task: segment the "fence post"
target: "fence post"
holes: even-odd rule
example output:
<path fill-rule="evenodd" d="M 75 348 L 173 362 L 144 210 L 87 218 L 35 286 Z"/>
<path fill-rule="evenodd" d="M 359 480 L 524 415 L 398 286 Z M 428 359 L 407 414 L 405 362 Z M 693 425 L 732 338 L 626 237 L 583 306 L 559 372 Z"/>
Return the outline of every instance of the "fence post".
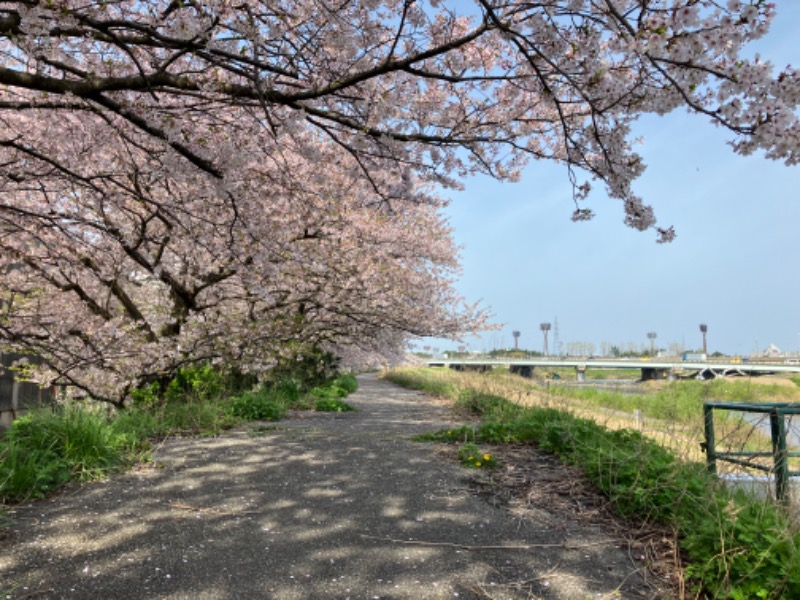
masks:
<path fill-rule="evenodd" d="M 783 503 L 787 503 L 789 499 L 788 492 L 788 461 L 786 439 L 786 431 L 784 414 L 776 405 L 770 412 L 770 422 L 774 462 L 775 484 L 775 490 L 776 500 Z"/>
<path fill-rule="evenodd" d="M 706 455 L 706 464 L 708 472 L 717 475 L 715 444 L 715 438 L 713 420 L 713 407 L 705 403 L 703 408 L 704 412 L 705 445 Z"/>

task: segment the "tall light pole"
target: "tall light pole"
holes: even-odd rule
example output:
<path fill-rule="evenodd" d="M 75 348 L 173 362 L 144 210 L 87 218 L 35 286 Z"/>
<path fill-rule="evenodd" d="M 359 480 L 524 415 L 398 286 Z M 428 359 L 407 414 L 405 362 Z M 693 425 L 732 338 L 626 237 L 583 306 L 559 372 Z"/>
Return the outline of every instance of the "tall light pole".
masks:
<path fill-rule="evenodd" d="M 517 351 L 518 349 L 518 340 L 520 336 L 520 331 L 512 331 L 512 334 L 514 338 L 514 350 Z"/>
<path fill-rule="evenodd" d="M 656 332 L 647 332 L 647 337 L 650 341 L 650 356 L 653 357 L 655 353 L 654 346 L 654 342 L 657 336 Z"/>
<path fill-rule="evenodd" d="M 553 332 L 554 336 L 553 339 L 554 353 L 556 356 L 560 356 L 560 343 L 558 321 L 555 316 L 553 326 Z"/>
<path fill-rule="evenodd" d="M 700 323 L 699 328 L 702 334 L 703 342 L 703 353 L 707 355 L 707 334 L 708 326 L 705 324 L 701 324 Z"/>
<path fill-rule="evenodd" d="M 551 323 L 540 323 L 540 329 L 543 333 L 544 340 L 543 349 L 543 355 L 546 356 L 548 355 L 548 333 L 551 328 Z"/>

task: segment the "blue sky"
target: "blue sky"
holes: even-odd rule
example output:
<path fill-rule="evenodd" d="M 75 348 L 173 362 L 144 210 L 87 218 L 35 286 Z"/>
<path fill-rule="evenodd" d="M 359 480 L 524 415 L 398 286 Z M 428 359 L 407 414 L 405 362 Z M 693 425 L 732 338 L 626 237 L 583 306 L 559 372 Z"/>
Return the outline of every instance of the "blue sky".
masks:
<path fill-rule="evenodd" d="M 733 137 L 701 117 L 681 111 L 662 118 L 642 118 L 633 133 L 645 137 L 639 150 L 649 167 L 634 189 L 654 208 L 660 225 L 674 225 L 678 237 L 670 244 L 656 244 L 654 232 L 639 233 L 624 226 L 621 205 L 604 197 L 597 183 L 590 201 L 597 216 L 589 223 L 572 223 L 571 190 L 563 167 L 537 162 L 527 168 L 520 183 L 502 184 L 484 177 L 467 180 L 465 191 L 447 193 L 452 202 L 446 212 L 462 250 L 463 274 L 456 287 L 469 301 L 482 300 L 503 328 L 463 342 L 474 350 L 513 346 L 512 330 L 520 330 L 520 347 L 542 350 L 541 322 L 557 322 L 562 349 L 575 342 L 594 343 L 598 353 L 602 344 L 648 344 L 647 332 L 656 332 L 658 347 L 678 344 L 690 350 L 702 345 L 699 323 L 708 324 L 708 350 L 747 355 L 772 343 L 789 353 L 800 351 L 800 167 L 787 167 L 759 156 L 742 157 L 734 154 L 725 142 Z M 800 0 L 776 0 L 778 15 L 769 34 L 753 47 L 778 67 L 800 64 Z M 456 348 L 456 342 L 429 340 L 424 343 L 443 350 Z M 553 331 L 548 339 L 553 350 Z"/>

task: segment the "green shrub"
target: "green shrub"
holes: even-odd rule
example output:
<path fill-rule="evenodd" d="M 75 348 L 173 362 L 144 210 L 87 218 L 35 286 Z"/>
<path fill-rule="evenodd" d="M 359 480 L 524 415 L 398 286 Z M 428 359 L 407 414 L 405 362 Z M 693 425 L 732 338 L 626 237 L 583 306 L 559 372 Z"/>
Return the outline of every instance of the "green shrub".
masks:
<path fill-rule="evenodd" d="M 180 369 L 176 375 L 168 384 L 165 391 L 166 400 L 174 402 L 190 400 L 201 401 L 215 400 L 222 396 L 229 386 L 229 378 L 219 370 L 209 365 L 195 365 Z"/>
<path fill-rule="evenodd" d="M 348 394 L 347 390 L 336 385 L 330 384 L 329 385 L 316 387 L 310 390 L 309 394 L 316 398 L 339 398 L 346 397 Z"/>
<path fill-rule="evenodd" d="M 348 412 L 356 410 L 350 405 L 338 398 L 333 398 L 325 397 L 323 398 L 316 398 L 314 405 L 314 410 L 321 412 Z"/>
<path fill-rule="evenodd" d="M 359 385 L 357 380 L 355 376 L 351 374 L 342 374 L 336 378 L 333 382 L 334 385 L 347 391 L 348 395 L 354 393 L 358 390 Z"/>
<path fill-rule="evenodd" d="M 162 404 L 163 399 L 161 393 L 161 385 L 157 382 L 153 382 L 134 389 L 129 393 L 130 401 L 129 406 L 140 408 L 151 408 Z"/>
<path fill-rule="evenodd" d="M 455 403 L 456 408 L 465 410 L 473 415 L 484 416 L 497 415 L 504 411 L 513 411 L 515 406 L 506 399 L 495 395 L 472 389 L 463 389 Z"/>
<path fill-rule="evenodd" d="M 269 390 L 262 389 L 245 393 L 245 394 L 232 398 L 229 403 L 231 414 L 241 419 L 248 421 L 254 421 L 258 420 L 267 421 L 276 421 L 281 420 L 285 416 L 287 408 L 286 403 L 281 396 L 269 393 Z"/>
<path fill-rule="evenodd" d="M 196 364 L 184 367 L 177 371 L 171 379 L 166 377 L 140 386 L 129 393 L 130 401 L 128 405 L 139 408 L 151 408 L 169 403 L 192 402 L 213 402 L 252 388 L 256 383 L 255 376 L 228 369 L 223 369 L 207 364 Z"/>
<path fill-rule="evenodd" d="M 274 396 L 279 397 L 288 403 L 292 403 L 296 402 L 302 398 L 302 392 L 300 384 L 296 381 L 291 379 L 283 379 L 270 386 L 271 391 Z"/>
<path fill-rule="evenodd" d="M 290 342 L 283 347 L 287 354 L 267 373 L 266 385 L 271 386 L 286 381 L 292 381 L 296 383 L 301 391 L 306 391 L 316 386 L 322 385 L 331 378 L 336 371 L 338 360 L 333 354 L 322 349 L 315 345 L 298 342 Z"/>
<path fill-rule="evenodd" d="M 342 400 L 342 398 L 346 397 L 354 388 L 357 389 L 357 383 L 354 377 L 350 376 L 341 376 L 324 385 L 313 388 L 309 393 L 309 396 L 312 400 L 314 410 L 325 412 L 346 412 L 355 410 L 352 406 Z"/>
<path fill-rule="evenodd" d="M 761 503 L 740 494 L 732 494 L 720 488 L 709 502 L 699 510 L 683 515 L 682 538 L 681 546 L 689 553 L 692 560 L 686 567 L 686 575 L 695 581 L 697 591 L 701 589 L 711 597 L 744 600 L 752 598 L 800 598 L 800 533 L 791 534 L 792 527 L 784 513 L 772 503 Z"/>
<path fill-rule="evenodd" d="M 515 424 L 498 421 L 487 421 L 480 424 L 476 430 L 474 438 L 486 443 L 497 444 L 504 444 L 521 442 L 518 429 Z"/>

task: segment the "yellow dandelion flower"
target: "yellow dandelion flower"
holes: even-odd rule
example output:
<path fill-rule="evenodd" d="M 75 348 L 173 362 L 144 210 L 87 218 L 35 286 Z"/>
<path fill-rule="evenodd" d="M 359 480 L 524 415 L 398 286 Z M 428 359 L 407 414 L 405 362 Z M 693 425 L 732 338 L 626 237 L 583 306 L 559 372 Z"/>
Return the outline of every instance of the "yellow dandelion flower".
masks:
<path fill-rule="evenodd" d="M 480 467 L 482 463 L 479 461 L 475 463 L 476 468 L 477 467 Z"/>
<path fill-rule="evenodd" d="M 473 461 L 476 459 L 472 456 L 469 456 L 468 459 L 469 461 Z"/>
<path fill-rule="evenodd" d="M 483 458 L 484 458 L 485 461 L 490 461 L 491 459 L 491 455 L 489 454 L 485 454 Z"/>

